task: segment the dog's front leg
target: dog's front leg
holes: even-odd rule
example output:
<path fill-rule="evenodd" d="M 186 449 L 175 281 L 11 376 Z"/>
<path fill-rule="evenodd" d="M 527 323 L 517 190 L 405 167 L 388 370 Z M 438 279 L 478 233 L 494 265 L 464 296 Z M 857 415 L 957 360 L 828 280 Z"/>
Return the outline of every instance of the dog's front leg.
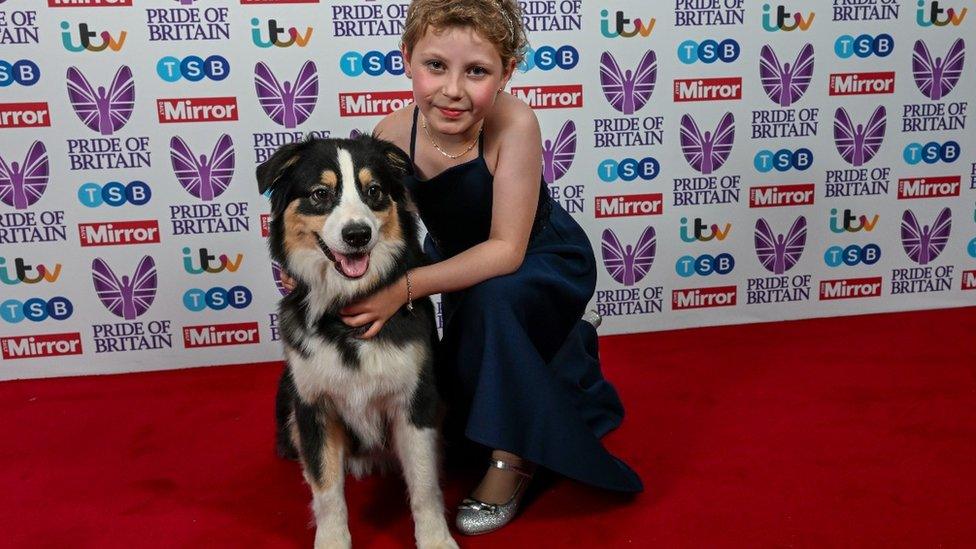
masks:
<path fill-rule="evenodd" d="M 346 442 L 345 431 L 339 419 L 333 414 L 329 414 L 320 407 L 297 402 L 295 407 L 300 443 L 300 454 L 304 476 L 310 487 L 313 495 L 312 507 L 316 524 L 314 549 L 348 549 L 351 545 L 351 537 L 348 527 L 348 513 L 344 495 L 344 457 Z"/>
<path fill-rule="evenodd" d="M 395 449 L 403 471 L 409 494 L 410 504 L 415 525 L 415 536 L 417 547 L 424 549 L 454 549 L 458 547 L 451 535 L 446 523 L 442 492 L 439 484 L 438 467 L 437 431 L 431 427 L 420 428 L 413 425 L 405 414 L 401 414 L 393 420 L 393 432 Z"/>

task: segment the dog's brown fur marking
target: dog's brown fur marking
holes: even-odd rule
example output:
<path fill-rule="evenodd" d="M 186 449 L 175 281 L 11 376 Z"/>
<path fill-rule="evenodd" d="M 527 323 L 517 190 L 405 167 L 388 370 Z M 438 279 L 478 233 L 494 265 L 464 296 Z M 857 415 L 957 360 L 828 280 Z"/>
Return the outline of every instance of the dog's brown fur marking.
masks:
<path fill-rule="evenodd" d="M 284 223 L 285 229 L 284 242 L 286 250 L 291 254 L 304 249 L 319 249 L 314 235 L 319 232 L 326 220 L 326 216 L 308 216 L 297 212 L 301 199 L 296 199 L 289 204 L 284 213 Z"/>

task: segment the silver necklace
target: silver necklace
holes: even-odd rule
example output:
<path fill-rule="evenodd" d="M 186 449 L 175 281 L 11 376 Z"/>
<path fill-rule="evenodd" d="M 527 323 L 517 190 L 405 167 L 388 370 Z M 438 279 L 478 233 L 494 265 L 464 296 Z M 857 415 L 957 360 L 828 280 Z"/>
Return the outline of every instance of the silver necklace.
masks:
<path fill-rule="evenodd" d="M 426 117 L 421 114 L 421 120 L 423 129 L 427 137 L 436 150 L 446 157 L 452 159 L 456 159 L 462 157 L 470 151 L 478 141 L 481 135 L 483 128 L 483 122 L 480 128 L 479 126 L 478 134 L 472 142 L 460 153 L 453 155 L 443 150 L 437 143 L 429 131 L 426 121 Z"/>

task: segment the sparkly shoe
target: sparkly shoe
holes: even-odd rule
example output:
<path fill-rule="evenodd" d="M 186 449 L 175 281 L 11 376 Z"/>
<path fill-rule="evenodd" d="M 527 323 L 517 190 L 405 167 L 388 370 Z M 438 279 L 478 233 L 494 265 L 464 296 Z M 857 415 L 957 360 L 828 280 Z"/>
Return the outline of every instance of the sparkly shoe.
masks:
<path fill-rule="evenodd" d="M 582 320 L 586 321 L 594 327 L 594 329 L 598 328 L 602 322 L 602 317 L 597 311 L 593 310 L 589 310 L 582 316 Z"/>
<path fill-rule="evenodd" d="M 507 524 L 514 518 L 523 495 L 532 477 L 532 473 L 525 469 L 500 460 L 494 459 L 490 463 L 491 467 L 514 472 L 521 476 L 511 498 L 505 504 L 494 504 L 486 503 L 470 497 L 466 498 L 459 504 L 456 519 L 456 526 L 460 533 L 467 535 L 476 535 L 488 533 L 499 529 Z"/>

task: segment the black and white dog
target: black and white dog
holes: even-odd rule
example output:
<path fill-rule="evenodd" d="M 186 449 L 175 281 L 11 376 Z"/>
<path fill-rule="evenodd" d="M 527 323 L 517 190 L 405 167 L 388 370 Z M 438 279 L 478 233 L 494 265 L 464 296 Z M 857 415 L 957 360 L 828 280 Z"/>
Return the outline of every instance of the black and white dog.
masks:
<path fill-rule="evenodd" d="M 287 364 L 279 386 L 276 404 L 279 454 L 299 458 L 312 493 L 316 525 L 315 548 L 348 547 L 351 543 L 344 497 L 344 478 L 347 471 L 361 476 L 392 453 L 400 463 L 408 490 L 418 547 L 457 548 L 446 523 L 439 480 L 437 416 L 439 403 L 433 375 L 433 345 L 437 337 L 431 300 L 415 300 L 413 313 L 404 308 L 391 317 L 377 336 L 368 340 L 356 338 L 365 330 L 348 328 L 338 316 L 341 308 L 398 280 L 407 269 L 423 264 L 415 215 L 406 208 L 406 192 L 401 182 L 411 160 L 392 144 L 366 135 L 354 139 L 312 139 L 284 146 L 256 169 L 260 193 L 270 190 L 271 212 L 269 246 L 272 256 L 296 281 L 296 288 L 279 303 L 279 322 Z"/>

